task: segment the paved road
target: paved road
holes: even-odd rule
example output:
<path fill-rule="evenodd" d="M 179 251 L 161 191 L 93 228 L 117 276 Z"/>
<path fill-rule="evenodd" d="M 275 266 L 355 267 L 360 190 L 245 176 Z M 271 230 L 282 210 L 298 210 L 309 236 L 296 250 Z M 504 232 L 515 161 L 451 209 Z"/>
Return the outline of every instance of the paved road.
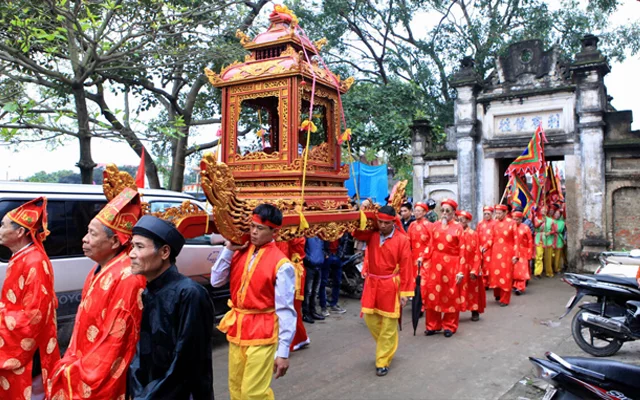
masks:
<path fill-rule="evenodd" d="M 527 358 L 531 355 L 541 356 L 548 350 L 567 355 L 586 355 L 572 342 L 570 330 L 571 315 L 557 323 L 567 301 L 574 291 L 558 278 L 533 280 L 525 296 L 513 297 L 510 307 L 502 308 L 491 297 L 488 308 L 479 322 L 470 322 L 470 313 L 462 314 L 459 332 L 450 339 L 440 335 L 424 337 L 424 319 L 420 323 L 417 336 L 412 335 L 410 305 L 404 311 L 399 347 L 387 377 L 375 377 L 374 343 L 363 321 L 359 316 L 359 302 L 346 299 L 343 305 L 348 311 L 345 315 L 330 317 L 325 321 L 306 326 L 312 342 L 308 348 L 292 354 L 290 359 L 291 367 L 287 376 L 276 381 L 272 385 L 277 399 L 354 399 L 384 400 L 403 399 L 518 399 L 521 395 L 517 383 L 525 376 L 531 376 L 531 365 Z M 227 347 L 224 337 L 219 333 L 214 342 L 214 373 L 216 398 L 228 399 L 227 376 Z M 636 357 L 638 346 L 626 344 L 620 352 L 622 358 Z"/>

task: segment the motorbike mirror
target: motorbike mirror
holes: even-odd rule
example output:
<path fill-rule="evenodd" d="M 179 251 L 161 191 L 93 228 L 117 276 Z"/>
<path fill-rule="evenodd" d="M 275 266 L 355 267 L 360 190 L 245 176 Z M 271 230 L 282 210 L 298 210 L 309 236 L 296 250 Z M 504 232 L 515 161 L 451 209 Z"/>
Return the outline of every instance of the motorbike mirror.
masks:
<path fill-rule="evenodd" d="M 640 258 L 640 249 L 634 249 L 629 252 L 630 256 L 634 258 Z"/>

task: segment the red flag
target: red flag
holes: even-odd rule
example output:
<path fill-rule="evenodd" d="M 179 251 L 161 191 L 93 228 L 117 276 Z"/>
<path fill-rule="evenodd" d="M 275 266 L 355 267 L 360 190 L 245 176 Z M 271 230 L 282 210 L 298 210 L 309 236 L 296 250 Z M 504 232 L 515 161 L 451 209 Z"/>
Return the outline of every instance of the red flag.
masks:
<path fill-rule="evenodd" d="M 143 146 L 141 153 L 140 162 L 140 163 L 136 173 L 136 179 L 135 177 L 136 186 L 139 188 L 144 188 L 145 174 L 145 150 Z"/>

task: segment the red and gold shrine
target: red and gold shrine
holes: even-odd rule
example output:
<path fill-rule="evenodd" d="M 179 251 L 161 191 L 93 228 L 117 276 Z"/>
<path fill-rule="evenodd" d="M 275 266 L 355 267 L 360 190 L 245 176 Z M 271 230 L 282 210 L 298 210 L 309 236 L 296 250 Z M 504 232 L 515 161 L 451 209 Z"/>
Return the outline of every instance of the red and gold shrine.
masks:
<path fill-rule="evenodd" d="M 349 164 L 342 165 L 340 139 L 342 133 L 340 95 L 346 93 L 354 82 L 353 77 L 343 80 L 326 68 L 319 55 L 319 51 L 326 41 L 311 42 L 297 24 L 296 16 L 284 6 L 276 5 L 270 17 L 270 28 L 251 39 L 240 31 L 236 33 L 243 47 L 250 51 L 243 62 L 236 62 L 226 67 L 218 74 L 208 69 L 204 70 L 212 85 L 222 89 L 222 122 L 220 144 L 216 153 L 207 153 L 201 162 L 201 183 L 204 191 L 213 207 L 213 229 L 234 242 L 242 242 L 247 231 L 251 212 L 257 205 L 266 202 L 277 206 L 284 212 L 284 221 L 280 239 L 286 240 L 299 236 L 317 236 L 332 240 L 358 227 L 360 214 L 350 207 L 344 182 L 349 178 Z M 306 120 L 312 121 L 314 130 L 300 130 Z M 300 212 L 310 224 L 308 228 L 300 228 Z"/>

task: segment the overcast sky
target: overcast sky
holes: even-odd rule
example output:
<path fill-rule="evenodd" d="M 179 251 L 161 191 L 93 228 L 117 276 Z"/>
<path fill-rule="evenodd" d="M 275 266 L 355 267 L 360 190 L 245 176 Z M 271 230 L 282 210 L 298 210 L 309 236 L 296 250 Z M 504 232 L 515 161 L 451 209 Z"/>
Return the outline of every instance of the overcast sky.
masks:
<path fill-rule="evenodd" d="M 50 149 L 43 143 L 24 145 L 17 148 L 0 143 L 0 180 L 9 179 L 23 179 L 43 170 L 50 172 L 66 169 L 71 169 L 79 172 L 75 166 L 79 156 L 79 150 L 77 140 L 68 140 L 65 145 Z M 613 97 L 612 104 L 617 110 L 632 110 L 634 114 L 634 122 L 632 126 L 634 130 L 640 130 L 640 102 L 637 97 L 640 92 L 640 56 L 625 59 L 624 63 L 611 63 L 611 73 L 605 77 L 605 83 L 608 89 L 608 94 Z M 116 143 L 104 140 L 94 139 L 92 143 L 92 153 L 94 161 L 99 164 L 106 163 L 114 163 L 118 165 L 136 165 L 140 162 L 138 157 L 129 146 L 123 143 Z M 625 0 L 611 22 L 617 24 L 632 20 L 636 21 L 640 16 L 640 1 Z M 217 128 L 212 126 L 201 130 L 199 142 L 210 141 L 215 135 Z"/>

